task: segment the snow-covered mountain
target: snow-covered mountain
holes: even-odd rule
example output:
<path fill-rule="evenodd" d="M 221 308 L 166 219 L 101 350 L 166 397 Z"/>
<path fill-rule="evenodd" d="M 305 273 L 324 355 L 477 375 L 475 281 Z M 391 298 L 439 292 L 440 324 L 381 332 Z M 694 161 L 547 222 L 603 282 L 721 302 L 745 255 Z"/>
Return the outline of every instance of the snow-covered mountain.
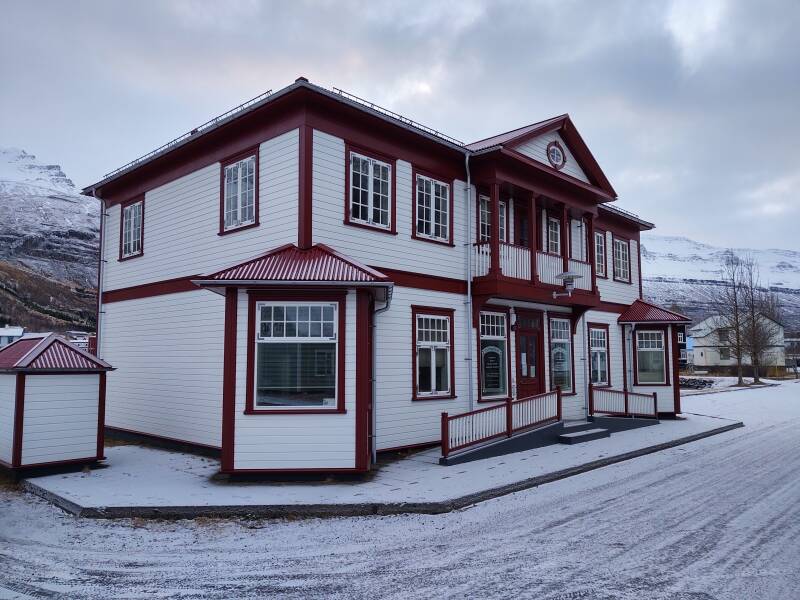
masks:
<path fill-rule="evenodd" d="M 677 306 L 689 316 L 699 320 L 712 311 L 711 300 L 715 286 L 719 286 L 721 266 L 725 255 L 729 250 L 741 256 L 752 256 L 759 266 L 762 285 L 770 287 L 780 297 L 786 327 L 791 330 L 800 330 L 800 251 L 773 249 L 722 248 L 694 241 L 684 237 L 662 236 L 646 232 L 642 234 L 642 265 L 644 294 L 650 300 L 666 307 Z"/>
<path fill-rule="evenodd" d="M 99 239 L 99 202 L 80 195 L 72 182 L 58 165 L 44 164 L 22 149 L 0 147 L 0 259 L 56 280 L 90 288 L 95 288 Z"/>

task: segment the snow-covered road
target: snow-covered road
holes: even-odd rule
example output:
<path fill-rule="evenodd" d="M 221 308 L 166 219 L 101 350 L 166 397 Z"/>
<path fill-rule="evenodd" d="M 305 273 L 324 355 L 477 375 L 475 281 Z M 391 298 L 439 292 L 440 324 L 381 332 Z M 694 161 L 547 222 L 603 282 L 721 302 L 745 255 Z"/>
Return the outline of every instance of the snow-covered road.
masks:
<path fill-rule="evenodd" d="M 684 410 L 743 419 L 745 428 L 497 499 L 452 514 L 297 521 L 118 522 L 81 520 L 67 515 L 36 498 L 0 488 L 0 598 L 227 598 L 410 598 L 515 597 L 549 599 L 800 599 L 800 384 L 789 383 L 779 387 L 684 398 Z"/>

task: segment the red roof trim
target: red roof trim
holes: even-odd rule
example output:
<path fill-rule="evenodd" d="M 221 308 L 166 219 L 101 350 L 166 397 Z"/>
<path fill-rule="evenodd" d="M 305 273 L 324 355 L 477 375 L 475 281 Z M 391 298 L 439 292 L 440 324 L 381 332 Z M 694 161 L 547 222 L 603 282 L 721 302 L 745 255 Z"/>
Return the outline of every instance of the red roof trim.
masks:
<path fill-rule="evenodd" d="M 308 249 L 302 249 L 292 244 L 286 244 L 255 258 L 206 276 L 197 277 L 196 285 L 212 285 L 216 282 L 257 281 L 281 281 L 285 282 L 296 281 L 363 283 L 389 283 L 390 279 L 384 274 L 372 268 L 362 264 L 342 254 L 323 244 L 317 244 Z"/>
<path fill-rule="evenodd" d="M 691 319 L 679 313 L 665 309 L 645 301 L 641 300 L 635 300 L 618 318 L 618 323 L 690 323 Z"/>

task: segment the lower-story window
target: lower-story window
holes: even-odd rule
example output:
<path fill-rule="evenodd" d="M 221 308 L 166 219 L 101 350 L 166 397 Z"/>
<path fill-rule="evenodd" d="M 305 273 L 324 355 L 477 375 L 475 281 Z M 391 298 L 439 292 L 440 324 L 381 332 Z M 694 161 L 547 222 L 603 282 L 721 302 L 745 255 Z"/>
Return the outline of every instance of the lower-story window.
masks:
<path fill-rule="evenodd" d="M 641 385 L 646 384 L 666 384 L 666 356 L 663 331 L 636 331 L 637 383 Z"/>
<path fill-rule="evenodd" d="M 415 374 L 415 397 L 421 399 L 448 396 L 452 395 L 452 350 L 452 310 L 414 307 Z"/>
<path fill-rule="evenodd" d="M 322 302 L 296 303 L 274 302 L 256 302 L 256 321 L 255 386 L 254 403 L 256 408 L 336 408 L 337 388 L 337 304 Z"/>
<path fill-rule="evenodd" d="M 480 313 L 480 358 L 481 380 L 481 399 L 502 398 L 508 396 L 507 336 L 506 315 L 501 313 L 484 312 Z"/>
<path fill-rule="evenodd" d="M 551 388 L 561 387 L 562 392 L 570 393 L 573 391 L 572 372 L 572 340 L 570 319 L 552 318 L 550 322 L 550 366 Z"/>
<path fill-rule="evenodd" d="M 609 385 L 609 379 L 608 342 L 608 333 L 606 329 L 598 327 L 589 327 L 590 349 L 591 383 L 598 385 Z"/>

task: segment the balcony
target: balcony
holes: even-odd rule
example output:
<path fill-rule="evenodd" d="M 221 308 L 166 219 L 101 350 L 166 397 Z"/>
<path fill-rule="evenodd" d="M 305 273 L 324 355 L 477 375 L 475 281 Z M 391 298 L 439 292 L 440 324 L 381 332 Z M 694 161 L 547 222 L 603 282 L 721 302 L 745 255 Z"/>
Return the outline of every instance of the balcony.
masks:
<path fill-rule="evenodd" d="M 531 248 L 502 242 L 499 244 L 500 260 L 500 271 L 503 277 L 533 284 L 543 284 L 562 287 L 564 283 L 557 278 L 558 275 L 564 272 L 564 260 L 562 256 L 538 251 L 536 252 L 535 279 L 533 268 Z M 492 262 L 492 250 L 490 242 L 486 241 L 473 244 L 472 267 L 473 278 L 485 277 L 489 275 Z M 591 263 L 570 258 L 568 262 L 568 270 L 581 276 L 575 280 L 575 289 L 592 292 L 593 287 Z"/>

